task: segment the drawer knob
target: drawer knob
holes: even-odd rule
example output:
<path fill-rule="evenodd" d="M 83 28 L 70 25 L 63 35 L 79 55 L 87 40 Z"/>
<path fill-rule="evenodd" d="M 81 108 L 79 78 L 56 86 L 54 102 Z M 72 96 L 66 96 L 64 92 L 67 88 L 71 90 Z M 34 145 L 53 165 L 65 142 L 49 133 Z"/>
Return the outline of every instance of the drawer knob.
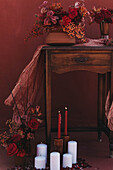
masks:
<path fill-rule="evenodd" d="M 74 58 L 74 62 L 75 61 L 79 63 L 84 63 L 88 61 L 88 59 L 89 58 L 85 57 L 79 56 L 81 57 Z"/>

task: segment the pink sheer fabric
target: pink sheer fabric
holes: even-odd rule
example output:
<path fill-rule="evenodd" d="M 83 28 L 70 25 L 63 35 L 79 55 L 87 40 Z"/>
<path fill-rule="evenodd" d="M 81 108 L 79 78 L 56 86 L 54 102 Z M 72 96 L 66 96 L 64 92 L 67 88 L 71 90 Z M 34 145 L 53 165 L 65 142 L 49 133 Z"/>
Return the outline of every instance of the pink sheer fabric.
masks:
<path fill-rule="evenodd" d="M 111 131 L 113 131 L 113 101 L 110 107 L 110 91 L 109 91 L 106 99 L 105 108 L 105 114 L 108 120 L 108 126 Z"/>
<path fill-rule="evenodd" d="M 108 91 L 108 93 L 105 104 L 105 113 L 106 117 L 108 117 L 110 106 L 110 91 Z"/>
<path fill-rule="evenodd" d="M 85 43 L 80 44 L 82 43 L 79 44 L 74 45 L 76 46 L 104 46 L 105 39 L 91 39 L 87 38 L 87 42 Z"/>
<path fill-rule="evenodd" d="M 32 105 L 35 100 L 36 96 L 37 97 L 39 101 L 41 94 L 43 85 L 43 81 L 44 71 L 43 72 L 44 66 L 44 62 L 43 58 L 44 58 L 41 54 L 41 50 L 43 46 L 43 45 L 38 47 L 32 59 L 28 65 L 25 68 L 22 72 L 12 92 L 9 96 L 5 101 L 4 103 L 9 106 L 13 105 L 14 115 L 13 114 L 13 119 L 19 124 L 20 119 L 19 121 L 18 110 L 22 117 L 23 115 L 24 117 L 25 110 L 30 106 L 28 105 Z"/>

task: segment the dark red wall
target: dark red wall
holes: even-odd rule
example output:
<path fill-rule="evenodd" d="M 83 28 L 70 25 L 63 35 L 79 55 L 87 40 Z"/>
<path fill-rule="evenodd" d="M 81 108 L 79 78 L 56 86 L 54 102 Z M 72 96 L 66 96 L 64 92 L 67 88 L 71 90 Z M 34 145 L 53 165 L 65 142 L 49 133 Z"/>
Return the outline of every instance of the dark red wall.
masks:
<path fill-rule="evenodd" d="M 24 67 L 28 64 L 32 57 L 36 49 L 39 44 L 44 44 L 44 37 L 37 39 L 32 39 L 25 43 L 24 40 L 26 34 L 31 30 L 32 26 L 35 21 L 35 17 L 34 15 L 38 10 L 38 6 L 44 1 L 40 0 L 0 0 L 0 118 L 0 127 L 4 126 L 6 120 L 12 116 L 12 109 L 4 105 L 4 101 L 6 97 L 10 94 L 10 91 L 14 86 L 18 78 Z M 53 74 L 53 79 L 52 84 L 54 85 L 54 89 L 52 89 L 53 95 L 52 94 L 53 107 L 52 109 L 55 115 L 58 109 L 62 109 L 65 105 L 69 106 L 70 116 L 70 126 L 76 125 L 76 122 L 84 123 L 85 121 L 81 117 L 86 117 L 86 123 L 89 124 L 92 118 L 97 119 L 95 114 L 96 110 L 96 93 L 97 89 L 96 85 L 97 81 L 97 76 L 95 73 L 91 73 L 79 71 L 79 72 L 68 73 L 61 75 Z M 95 5 L 97 7 L 104 7 L 113 8 L 113 1 L 109 0 L 86 0 L 86 5 L 89 10 Z M 99 29 L 99 25 L 93 23 L 90 27 L 87 23 L 86 28 L 86 33 L 87 37 L 94 38 L 99 38 L 100 34 Z M 70 0 L 62 0 L 62 4 L 66 9 L 70 4 Z M 111 25 L 110 36 L 113 37 L 113 25 Z M 71 0 L 71 4 L 74 4 L 76 2 L 73 0 Z M 8 81 L 11 87 L 8 87 Z M 48 2 L 56 2 L 52 0 Z"/>

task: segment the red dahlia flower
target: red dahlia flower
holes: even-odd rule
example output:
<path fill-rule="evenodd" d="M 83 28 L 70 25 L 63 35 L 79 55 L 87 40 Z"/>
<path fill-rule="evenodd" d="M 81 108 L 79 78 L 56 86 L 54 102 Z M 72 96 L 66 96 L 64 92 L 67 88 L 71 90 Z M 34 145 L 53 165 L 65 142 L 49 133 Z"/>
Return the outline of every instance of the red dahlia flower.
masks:
<path fill-rule="evenodd" d="M 18 149 L 16 144 L 15 143 L 11 143 L 7 148 L 7 154 L 10 156 L 12 156 L 18 152 Z"/>
<path fill-rule="evenodd" d="M 28 126 L 33 130 L 37 130 L 40 123 L 37 121 L 38 120 L 34 118 L 29 121 L 28 122 Z"/>
<path fill-rule="evenodd" d="M 77 8 L 69 8 L 69 16 L 72 20 L 73 19 L 78 15 Z"/>
<path fill-rule="evenodd" d="M 60 24 L 65 26 L 69 24 L 71 21 L 71 20 L 68 16 L 64 16 L 63 18 L 62 16 L 62 22 L 60 22 Z"/>
<path fill-rule="evenodd" d="M 95 16 L 94 21 L 98 23 L 99 23 L 103 22 L 101 21 L 104 20 L 104 15 L 101 13 L 96 13 Z"/>
<path fill-rule="evenodd" d="M 107 18 L 111 18 L 112 15 L 111 12 L 106 9 L 102 9 L 101 12 L 104 16 L 104 18 L 109 19 Z"/>
<path fill-rule="evenodd" d="M 22 157 L 26 156 L 24 155 L 26 154 L 24 149 L 20 150 L 17 154 L 17 156 Z"/>

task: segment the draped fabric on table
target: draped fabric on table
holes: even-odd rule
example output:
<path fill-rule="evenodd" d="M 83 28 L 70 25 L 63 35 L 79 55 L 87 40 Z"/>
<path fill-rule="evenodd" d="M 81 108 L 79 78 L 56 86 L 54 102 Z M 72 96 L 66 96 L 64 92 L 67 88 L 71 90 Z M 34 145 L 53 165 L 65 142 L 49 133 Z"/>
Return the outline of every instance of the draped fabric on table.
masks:
<path fill-rule="evenodd" d="M 19 121 L 18 118 L 18 114 L 16 106 L 18 107 L 19 113 L 21 113 L 21 116 L 23 116 L 25 112 L 25 109 L 31 105 L 32 105 L 36 98 L 39 100 L 41 96 L 43 87 L 44 73 L 44 57 L 41 52 L 41 49 L 45 46 L 43 45 L 42 45 L 38 47 L 31 61 L 25 68 L 22 72 L 12 92 L 9 96 L 5 101 L 4 103 L 9 106 L 13 105 L 14 115 L 13 113 L 13 118 L 16 122 Z M 108 120 L 108 126 L 112 131 L 113 129 L 112 123 L 113 113 L 113 104 L 112 104 L 110 109 L 110 107 L 109 101 L 110 95 L 108 92 L 108 96 L 106 101 L 105 110 L 106 116 Z M 76 46 L 104 46 L 104 40 L 102 39 L 88 39 L 88 41 L 87 43 L 79 44 L 74 45 Z"/>
<path fill-rule="evenodd" d="M 105 108 L 105 114 L 108 120 L 108 126 L 111 131 L 113 131 L 113 101 L 110 106 L 110 91 L 108 91 L 108 94 L 106 99 Z"/>
<path fill-rule="evenodd" d="M 32 105 L 35 100 L 36 96 L 37 97 L 39 102 L 39 98 L 40 99 L 43 87 L 44 69 L 44 58 L 41 54 L 41 50 L 43 46 L 39 46 L 36 51 L 32 59 L 28 65 L 25 68 L 22 72 L 14 88 L 9 96 L 5 101 L 4 103 L 9 106 L 13 106 L 14 113 L 13 116 L 13 120 L 17 123 L 19 123 L 20 119 L 18 114 L 18 110 L 22 117 L 25 113 L 25 110 L 30 106 L 28 105 Z"/>

